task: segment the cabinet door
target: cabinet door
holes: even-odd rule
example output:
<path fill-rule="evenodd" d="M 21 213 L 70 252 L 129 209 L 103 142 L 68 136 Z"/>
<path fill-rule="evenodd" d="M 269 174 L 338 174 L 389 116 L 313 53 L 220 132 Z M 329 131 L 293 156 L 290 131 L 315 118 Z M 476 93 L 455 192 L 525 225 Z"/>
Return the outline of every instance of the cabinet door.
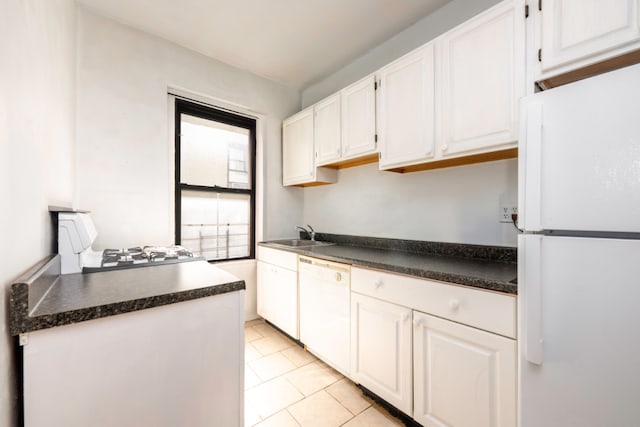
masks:
<path fill-rule="evenodd" d="M 353 380 L 370 390 L 410 416 L 412 412 L 412 377 L 411 310 L 407 308 L 358 294 L 351 293 L 351 371 Z"/>
<path fill-rule="evenodd" d="M 342 158 L 345 159 L 361 155 L 375 152 L 376 148 L 375 133 L 375 79 L 373 75 L 365 78 L 349 86 L 341 91 L 342 117 Z"/>
<path fill-rule="evenodd" d="M 314 105 L 314 129 L 316 152 L 316 165 L 318 166 L 332 163 L 340 159 L 341 155 L 341 121 L 340 94 L 336 94 Z"/>
<path fill-rule="evenodd" d="M 426 427 L 516 427 L 516 344 L 514 340 L 418 312 L 414 312 L 414 418 Z"/>
<path fill-rule="evenodd" d="M 283 185 L 295 185 L 313 181 L 315 177 L 314 154 L 313 108 L 308 108 L 283 121 Z"/>
<path fill-rule="evenodd" d="M 434 157 L 434 43 L 430 43 L 386 66 L 379 71 L 379 77 L 378 134 L 380 145 L 380 168 L 385 169 L 423 162 Z"/>
<path fill-rule="evenodd" d="M 444 158 L 497 150 L 516 146 L 518 133 L 518 107 L 520 98 L 524 93 L 524 50 L 525 46 L 524 31 L 524 7 L 521 1 L 506 1 L 492 8 L 448 32 L 438 41 L 439 83 L 438 103 L 440 112 L 438 154 Z"/>
<path fill-rule="evenodd" d="M 607 53 L 619 48 L 637 49 L 640 38 L 639 7 L 640 0 L 546 0 L 542 3 L 541 20 L 541 61 L 540 65 L 542 73 L 563 73 L 610 57 Z"/>
<path fill-rule="evenodd" d="M 298 328 L 298 298 L 297 275 L 295 271 L 290 270 L 260 261 L 258 261 L 257 276 L 257 310 L 258 314 L 281 329 L 295 339 L 299 339 Z"/>

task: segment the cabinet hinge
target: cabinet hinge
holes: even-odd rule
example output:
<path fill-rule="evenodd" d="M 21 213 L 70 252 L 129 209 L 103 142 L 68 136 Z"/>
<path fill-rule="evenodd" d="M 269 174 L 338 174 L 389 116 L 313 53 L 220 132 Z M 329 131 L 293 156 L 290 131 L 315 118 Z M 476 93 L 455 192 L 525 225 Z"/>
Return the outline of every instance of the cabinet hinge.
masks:
<path fill-rule="evenodd" d="M 318 156 L 318 152 L 315 152 L 315 157 L 317 160 Z"/>
<path fill-rule="evenodd" d="M 529 17 L 529 5 L 525 5 L 525 19 Z"/>
<path fill-rule="evenodd" d="M 541 11 L 542 11 L 542 0 L 538 0 L 538 10 Z"/>
<path fill-rule="evenodd" d="M 374 90 L 377 90 L 378 86 L 377 81 L 374 81 Z"/>
<path fill-rule="evenodd" d="M 378 136 L 376 133 L 374 136 L 374 142 L 376 142 L 377 144 L 378 140 Z"/>
<path fill-rule="evenodd" d="M 538 49 L 538 61 L 541 62 L 542 58 L 541 60 L 542 56 L 541 49 Z"/>

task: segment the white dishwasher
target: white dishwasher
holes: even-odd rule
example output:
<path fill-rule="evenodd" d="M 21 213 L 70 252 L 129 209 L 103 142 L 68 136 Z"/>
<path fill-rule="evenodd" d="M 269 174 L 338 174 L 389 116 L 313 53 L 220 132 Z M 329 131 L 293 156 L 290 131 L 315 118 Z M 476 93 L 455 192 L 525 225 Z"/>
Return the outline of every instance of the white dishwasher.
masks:
<path fill-rule="evenodd" d="M 309 350 L 329 365 L 345 375 L 349 375 L 350 357 L 350 265 L 341 264 L 307 257 L 300 256 L 298 268 L 299 276 L 299 315 L 300 339 Z"/>

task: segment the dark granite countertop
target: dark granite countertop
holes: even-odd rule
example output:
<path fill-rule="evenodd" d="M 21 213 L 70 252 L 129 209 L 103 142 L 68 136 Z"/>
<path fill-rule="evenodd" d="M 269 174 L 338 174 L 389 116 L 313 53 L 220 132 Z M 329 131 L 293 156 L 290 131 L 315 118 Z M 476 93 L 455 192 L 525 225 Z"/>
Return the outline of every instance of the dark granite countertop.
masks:
<path fill-rule="evenodd" d="M 262 246 L 283 250 L 326 260 L 345 263 L 355 266 L 377 269 L 419 277 L 512 294 L 517 294 L 517 285 L 515 281 L 517 275 L 516 248 L 506 247 L 472 245 L 360 237 L 317 233 L 316 240 L 335 243 L 333 245 L 309 247 L 287 247 L 267 242 L 258 243 Z"/>
<path fill-rule="evenodd" d="M 11 286 L 10 299 L 10 331 L 12 335 L 104 317 L 245 289 L 244 281 L 202 260 L 118 270 L 90 273 L 60 274 L 60 265 L 59 256 L 55 255 L 43 260 Z"/>

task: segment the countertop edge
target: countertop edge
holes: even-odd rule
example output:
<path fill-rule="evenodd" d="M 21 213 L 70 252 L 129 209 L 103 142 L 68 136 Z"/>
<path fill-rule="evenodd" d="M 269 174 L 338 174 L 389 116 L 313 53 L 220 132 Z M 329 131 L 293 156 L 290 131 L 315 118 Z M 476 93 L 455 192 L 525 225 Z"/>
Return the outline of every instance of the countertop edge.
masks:
<path fill-rule="evenodd" d="M 197 289 L 125 301 L 70 311 L 32 317 L 27 315 L 21 317 L 21 321 L 17 324 L 12 324 L 10 330 L 12 336 L 44 329 L 72 324 L 105 317 L 137 311 L 192 300 L 247 289 L 244 280 L 214 285 Z"/>
<path fill-rule="evenodd" d="M 46 266 L 50 264 L 54 257 L 47 257 L 38 263 L 11 285 L 9 292 L 9 332 L 12 337 L 25 333 L 121 314 L 217 295 L 246 289 L 246 284 L 244 280 L 239 280 L 175 292 L 162 294 L 79 309 L 63 311 L 57 313 L 34 316 L 29 315 L 29 301 L 30 285 L 36 281 L 47 271 Z"/>
<path fill-rule="evenodd" d="M 344 263 L 357 267 L 376 269 L 396 273 L 403 274 L 414 277 L 434 280 L 486 290 L 499 292 L 504 294 L 517 295 L 517 285 L 507 282 L 494 281 L 472 276 L 466 276 L 436 271 L 419 269 L 394 265 L 359 259 L 334 256 L 319 253 L 299 248 L 290 248 L 267 242 L 259 242 L 258 245 L 269 248 L 325 260 Z"/>

